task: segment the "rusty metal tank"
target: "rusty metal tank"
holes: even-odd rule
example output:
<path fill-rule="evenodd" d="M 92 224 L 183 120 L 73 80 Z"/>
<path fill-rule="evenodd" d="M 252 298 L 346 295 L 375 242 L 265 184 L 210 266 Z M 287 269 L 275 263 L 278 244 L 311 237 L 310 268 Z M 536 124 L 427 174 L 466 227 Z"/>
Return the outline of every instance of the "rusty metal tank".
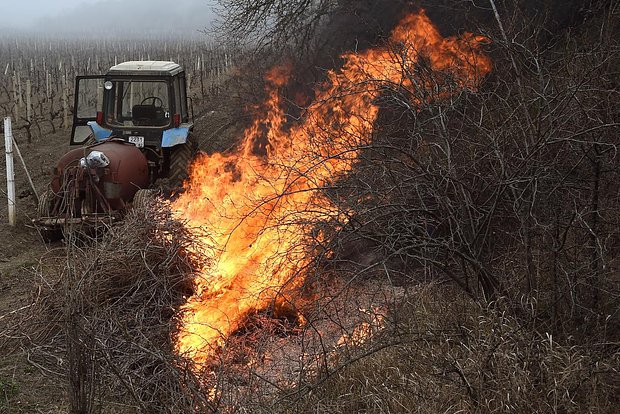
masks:
<path fill-rule="evenodd" d="M 71 191 L 76 193 L 76 198 L 84 200 L 84 205 L 88 204 L 100 212 L 110 212 L 124 208 L 126 202 L 130 201 L 139 189 L 147 188 L 149 184 L 149 169 L 146 157 L 137 147 L 120 139 L 112 139 L 94 145 L 69 151 L 59 161 L 55 169 L 51 189 L 56 194 Z"/>

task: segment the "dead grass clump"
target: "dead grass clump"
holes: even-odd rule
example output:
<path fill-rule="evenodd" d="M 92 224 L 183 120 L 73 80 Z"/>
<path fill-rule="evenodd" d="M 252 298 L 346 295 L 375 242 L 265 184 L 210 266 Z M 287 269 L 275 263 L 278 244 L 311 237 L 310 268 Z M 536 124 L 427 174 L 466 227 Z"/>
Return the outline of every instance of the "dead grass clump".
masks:
<path fill-rule="evenodd" d="M 378 338 L 332 370 L 327 376 L 315 379 L 308 392 L 288 394 L 284 399 L 289 403 L 276 406 L 279 412 L 347 413 L 356 412 L 391 413 L 419 412 L 423 413 L 446 412 L 482 413 L 493 412 L 579 412 L 616 413 L 620 386 L 620 374 L 617 369 L 620 361 L 620 350 L 605 343 L 561 344 L 550 335 L 519 323 L 498 308 L 480 308 L 461 295 L 434 286 L 410 297 L 391 319 L 391 333 L 382 339 Z"/>

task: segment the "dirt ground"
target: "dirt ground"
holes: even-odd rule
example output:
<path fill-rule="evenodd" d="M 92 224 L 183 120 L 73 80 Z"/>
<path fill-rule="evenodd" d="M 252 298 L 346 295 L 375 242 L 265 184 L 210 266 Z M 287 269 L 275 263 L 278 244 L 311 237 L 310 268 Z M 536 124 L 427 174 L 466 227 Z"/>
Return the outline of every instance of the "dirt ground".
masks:
<path fill-rule="evenodd" d="M 65 399 L 65 385 L 29 362 L 29 350 L 27 346 L 28 332 L 22 328 L 38 292 L 38 274 L 41 258 L 53 252 L 61 253 L 62 249 L 62 242 L 51 245 L 45 244 L 31 221 L 36 212 L 36 199 L 29 183 L 22 164 L 15 153 L 15 159 L 17 224 L 13 227 L 9 226 L 6 197 L 5 164 L 3 153 L 0 171 L 2 177 L 0 210 L 0 356 L 0 413 L 53 413 L 66 412 Z M 54 134 L 35 135 L 29 144 L 22 130 L 17 130 L 14 135 L 38 194 L 42 193 L 50 181 L 52 168 L 56 161 L 68 148 L 69 131 L 61 130 Z"/>

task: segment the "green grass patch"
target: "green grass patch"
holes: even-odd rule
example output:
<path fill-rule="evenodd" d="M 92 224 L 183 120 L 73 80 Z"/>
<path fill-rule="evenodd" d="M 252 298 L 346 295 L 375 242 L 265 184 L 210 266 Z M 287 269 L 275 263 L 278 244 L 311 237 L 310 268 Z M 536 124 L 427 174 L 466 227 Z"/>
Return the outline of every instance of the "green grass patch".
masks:
<path fill-rule="evenodd" d="M 15 380 L 11 379 L 0 378 L 0 407 L 2 407 L 8 403 L 10 399 L 14 397 L 19 391 L 19 385 Z"/>

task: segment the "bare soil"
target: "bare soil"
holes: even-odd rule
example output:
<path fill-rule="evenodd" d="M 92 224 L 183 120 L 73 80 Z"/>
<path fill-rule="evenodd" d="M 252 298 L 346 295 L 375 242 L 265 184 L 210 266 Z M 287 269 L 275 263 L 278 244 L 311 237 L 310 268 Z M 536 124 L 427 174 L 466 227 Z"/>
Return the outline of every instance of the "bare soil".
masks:
<path fill-rule="evenodd" d="M 0 172 L 2 182 L 0 213 L 0 413 L 56 413 L 67 412 L 65 393 L 65 384 L 59 383 L 58 379 L 38 368 L 29 361 L 30 353 L 27 345 L 29 336 L 27 319 L 31 316 L 29 311 L 37 296 L 39 283 L 37 275 L 41 265 L 41 258 L 53 251 L 62 251 L 62 242 L 52 245 L 46 245 L 33 225 L 32 220 L 36 213 L 37 201 L 19 158 L 15 152 L 14 159 L 15 165 L 17 222 L 15 227 L 9 226 L 8 221 L 5 180 L 6 174 L 4 158 L 0 164 Z M 60 131 L 56 133 L 33 137 L 32 142 L 28 143 L 22 130 L 14 130 L 17 144 L 33 181 L 37 193 L 41 194 L 47 186 L 51 178 L 52 169 L 57 159 L 68 150 L 69 131 Z"/>

